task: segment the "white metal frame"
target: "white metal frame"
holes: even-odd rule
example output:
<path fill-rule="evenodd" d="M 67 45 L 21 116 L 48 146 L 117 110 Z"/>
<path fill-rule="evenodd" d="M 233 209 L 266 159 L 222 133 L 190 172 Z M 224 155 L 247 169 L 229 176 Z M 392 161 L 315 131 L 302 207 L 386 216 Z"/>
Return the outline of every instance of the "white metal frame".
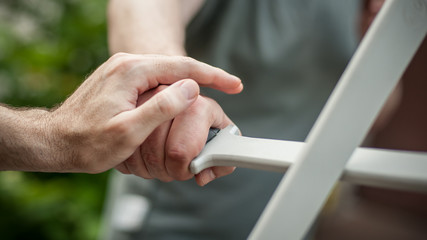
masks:
<path fill-rule="evenodd" d="M 306 143 L 296 160 L 280 183 L 248 239 L 302 239 L 307 232 L 324 203 L 332 188 L 343 172 L 348 160 L 366 135 L 377 114 L 397 83 L 427 32 L 427 0 L 413 0 L 409 1 L 395 0 L 387 0 L 360 44 L 357 50 L 320 115 L 309 135 Z"/>
<path fill-rule="evenodd" d="M 198 157 L 192 161 L 190 168 L 191 172 L 196 174 L 207 168 L 214 166 L 232 166 L 270 171 L 284 172 L 296 162 L 299 155 L 304 148 L 305 143 L 301 142 L 256 138 L 241 136 L 240 137 L 238 127 L 231 125 L 226 128 L 221 130 L 205 147 Z M 423 192 L 427 192 L 427 153 L 367 148 L 357 148 L 347 163 L 340 180 L 362 185 Z"/>

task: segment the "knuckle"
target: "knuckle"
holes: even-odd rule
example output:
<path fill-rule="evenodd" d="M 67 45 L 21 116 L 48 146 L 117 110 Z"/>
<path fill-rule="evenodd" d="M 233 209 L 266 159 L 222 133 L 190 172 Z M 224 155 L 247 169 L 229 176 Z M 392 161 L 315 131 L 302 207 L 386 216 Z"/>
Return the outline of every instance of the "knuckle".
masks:
<path fill-rule="evenodd" d="M 198 97 L 196 101 L 189 107 L 185 110 L 185 114 L 190 117 L 194 119 L 202 119 L 210 124 L 216 123 L 218 125 L 225 126 L 229 124 L 230 122 L 228 118 L 225 114 L 222 109 L 214 100 L 207 98 L 202 97 Z"/>
<path fill-rule="evenodd" d="M 170 60 L 174 62 L 185 63 L 192 63 L 197 61 L 193 58 L 188 56 L 184 56 L 174 55 L 176 56 L 169 57 Z"/>
<path fill-rule="evenodd" d="M 113 68 L 113 71 L 121 72 L 122 71 L 126 71 L 130 70 L 133 66 L 134 65 L 134 61 L 132 59 L 128 58 L 120 58 L 116 64 L 116 66 L 117 67 Z"/>
<path fill-rule="evenodd" d="M 191 64 L 195 64 L 196 62 L 196 60 L 190 57 L 186 56 L 180 56 L 180 61 L 183 63 Z"/>
<path fill-rule="evenodd" d="M 186 56 L 178 56 L 177 63 L 179 63 L 180 67 L 180 68 L 185 70 L 185 72 L 188 72 L 185 77 L 191 77 L 191 73 L 196 69 L 197 65 L 198 62 L 194 59 L 190 57 Z"/>
<path fill-rule="evenodd" d="M 172 146 L 168 149 L 166 153 L 167 159 L 167 164 L 166 166 L 170 175 L 174 177 L 176 180 L 183 181 L 187 180 L 195 176 L 190 172 L 188 167 L 192 159 L 191 154 L 192 150 L 185 145 L 180 144 Z"/>
<path fill-rule="evenodd" d="M 122 53 L 117 53 L 111 57 L 110 58 L 108 62 L 109 64 L 104 75 L 108 76 L 107 77 L 112 75 L 116 73 L 126 72 L 133 68 L 135 62 L 134 58 L 132 58 L 130 54 Z"/>
<path fill-rule="evenodd" d="M 188 159 L 188 153 L 187 149 L 184 145 L 180 144 L 176 145 L 175 145 L 169 148 L 168 148 L 166 153 L 167 157 L 171 161 L 181 164 L 187 163 Z"/>
<path fill-rule="evenodd" d="M 201 109 L 202 110 L 210 109 L 216 102 L 209 98 L 204 96 L 199 96 L 196 100 L 194 104 L 193 103 L 194 107 L 197 107 Z"/>
<path fill-rule="evenodd" d="M 112 57 L 111 55 L 110 59 L 114 60 L 116 59 L 125 57 L 131 55 L 123 52 L 117 52 L 119 53 L 115 53 Z"/>
<path fill-rule="evenodd" d="M 186 109 L 184 111 L 187 116 L 191 116 L 195 118 L 204 118 L 204 116 L 208 116 L 208 113 L 212 111 L 210 111 L 210 106 L 209 106 L 207 101 L 201 97 L 199 97 L 201 96 L 197 97 L 196 101 L 194 102 Z"/>

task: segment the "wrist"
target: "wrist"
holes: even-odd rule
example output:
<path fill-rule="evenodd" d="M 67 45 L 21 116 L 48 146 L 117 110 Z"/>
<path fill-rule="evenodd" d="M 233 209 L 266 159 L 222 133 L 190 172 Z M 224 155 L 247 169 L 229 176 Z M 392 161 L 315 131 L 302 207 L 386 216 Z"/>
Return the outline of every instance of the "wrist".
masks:
<path fill-rule="evenodd" d="M 0 142 L 0 158 L 1 156 L 0 165 L 1 170 L 37 171 L 55 171 L 58 167 L 55 160 L 57 151 L 54 148 L 55 145 L 51 134 L 51 130 L 49 122 L 51 112 L 44 109 L 33 109 L 29 110 L 17 109 L 13 109 L 1 107 L 0 131 L 2 132 Z"/>

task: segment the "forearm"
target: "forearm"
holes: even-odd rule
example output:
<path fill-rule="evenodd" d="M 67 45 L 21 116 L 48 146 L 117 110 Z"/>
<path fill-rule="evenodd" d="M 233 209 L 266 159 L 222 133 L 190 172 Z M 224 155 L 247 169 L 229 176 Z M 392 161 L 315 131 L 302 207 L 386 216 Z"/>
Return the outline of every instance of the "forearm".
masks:
<path fill-rule="evenodd" d="M 42 171 L 51 171 L 57 167 L 54 160 L 53 142 L 49 139 L 50 133 L 48 125 L 49 113 L 48 111 L 41 109 L 21 110 L 8 108 L 0 105 L 0 170 Z"/>
<path fill-rule="evenodd" d="M 204 0 L 188 0 L 184 1 L 176 0 L 110 0 L 108 11 L 108 33 L 110 53 L 123 52 L 146 54 L 185 55 L 184 43 L 185 39 L 185 27 L 188 22 L 201 6 Z"/>

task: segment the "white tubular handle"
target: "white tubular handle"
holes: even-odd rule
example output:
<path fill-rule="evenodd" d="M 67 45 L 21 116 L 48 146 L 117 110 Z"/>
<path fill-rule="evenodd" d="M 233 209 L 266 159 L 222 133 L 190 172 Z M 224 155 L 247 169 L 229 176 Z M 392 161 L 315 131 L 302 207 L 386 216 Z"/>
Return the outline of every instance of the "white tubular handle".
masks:
<path fill-rule="evenodd" d="M 236 126 L 230 126 L 220 131 L 205 147 L 198 157 L 193 160 L 190 166 L 192 173 L 196 174 L 207 168 L 215 166 L 231 166 L 261 170 L 280 172 L 286 172 L 291 165 L 295 163 L 298 155 L 302 150 L 306 143 L 300 142 L 254 138 L 235 135 Z M 358 148 L 353 154 L 346 166 L 340 180 L 362 185 L 423 192 L 427 192 L 427 153 L 390 150 L 384 150 L 369 148 Z"/>

